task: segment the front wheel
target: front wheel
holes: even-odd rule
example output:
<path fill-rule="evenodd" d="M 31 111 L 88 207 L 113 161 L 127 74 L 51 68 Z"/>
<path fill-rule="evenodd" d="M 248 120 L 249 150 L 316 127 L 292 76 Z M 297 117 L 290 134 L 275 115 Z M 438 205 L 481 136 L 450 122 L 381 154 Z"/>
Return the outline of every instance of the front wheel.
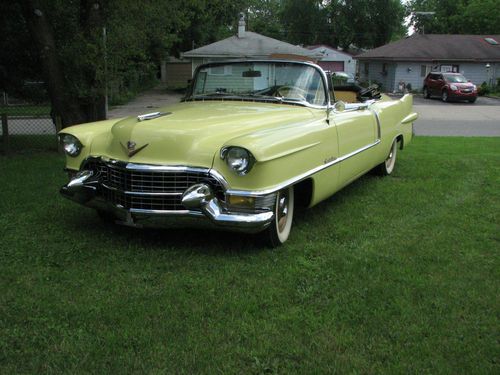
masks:
<path fill-rule="evenodd" d="M 443 90 L 442 93 L 442 94 L 441 98 L 443 102 L 448 102 L 449 98 L 447 90 Z"/>
<path fill-rule="evenodd" d="M 398 141 L 394 140 L 393 144 L 391 146 L 390 151 L 387 157 L 384 162 L 378 165 L 376 169 L 379 175 L 385 176 L 389 175 L 393 172 L 396 162 L 397 153 L 398 145 Z"/>
<path fill-rule="evenodd" d="M 274 212 L 274 218 L 270 226 L 266 229 L 269 245 L 274 248 L 283 244 L 288 238 L 290 234 L 292 225 L 294 210 L 294 190 L 293 185 L 278 192 L 275 203 Z"/>

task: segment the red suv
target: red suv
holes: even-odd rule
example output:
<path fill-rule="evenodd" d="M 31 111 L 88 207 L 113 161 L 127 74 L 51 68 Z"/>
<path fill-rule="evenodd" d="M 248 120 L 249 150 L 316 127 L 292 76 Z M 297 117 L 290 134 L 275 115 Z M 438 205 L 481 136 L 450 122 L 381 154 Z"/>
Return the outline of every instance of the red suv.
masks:
<path fill-rule="evenodd" d="M 477 86 L 470 82 L 462 75 L 458 73 L 452 73 L 430 72 L 424 80 L 423 92 L 424 98 L 429 98 L 432 96 L 440 96 L 443 101 L 446 102 L 453 99 L 460 100 L 467 100 L 473 104 L 477 98 Z"/>

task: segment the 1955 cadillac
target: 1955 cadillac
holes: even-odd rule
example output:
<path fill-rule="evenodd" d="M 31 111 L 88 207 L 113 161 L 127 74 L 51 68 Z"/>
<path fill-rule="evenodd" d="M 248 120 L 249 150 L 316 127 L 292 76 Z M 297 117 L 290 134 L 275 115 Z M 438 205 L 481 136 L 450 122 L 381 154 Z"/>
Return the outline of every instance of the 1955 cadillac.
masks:
<path fill-rule="evenodd" d="M 289 239 L 295 207 L 313 207 L 368 171 L 375 169 L 383 175 L 390 175 L 395 166 L 397 151 L 407 145 L 412 137 L 412 126 L 418 115 L 412 111 L 412 96 L 407 94 L 398 100 L 392 100 L 373 89 L 361 89 L 356 86 L 342 86 L 334 90 L 332 75 L 313 63 L 269 60 L 209 63 L 199 66 L 182 102 L 148 114 L 69 127 L 58 134 L 67 157 L 66 168 L 71 180 L 60 190 L 64 196 L 98 211 L 101 216 L 127 225 L 140 226 L 156 218 L 195 218 L 209 222 L 217 227 L 248 232 L 265 232 L 271 246 L 277 246 Z"/>

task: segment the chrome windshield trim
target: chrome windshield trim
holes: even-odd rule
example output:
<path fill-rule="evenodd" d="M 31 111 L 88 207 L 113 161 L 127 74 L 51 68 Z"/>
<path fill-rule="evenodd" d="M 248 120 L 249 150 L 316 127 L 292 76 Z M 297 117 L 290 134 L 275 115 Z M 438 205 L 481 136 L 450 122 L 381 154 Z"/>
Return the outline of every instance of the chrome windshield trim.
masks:
<path fill-rule="evenodd" d="M 343 156 L 335 159 L 328 163 L 321 165 L 310 170 L 300 175 L 287 180 L 280 184 L 272 188 L 264 190 L 256 191 L 238 190 L 234 190 L 230 189 L 225 192 L 228 194 L 242 196 L 259 196 L 271 194 L 283 189 L 288 186 L 292 185 L 305 179 L 314 174 L 348 159 L 356 155 L 380 144 L 380 139 L 378 139 L 373 143 L 365 146 L 361 148 Z"/>
<path fill-rule="evenodd" d="M 199 65 L 195 70 L 193 76 L 194 78 L 188 88 L 185 97 L 180 101 L 193 101 L 192 91 L 196 84 L 196 80 L 199 70 L 212 66 L 228 64 L 257 63 L 285 63 L 308 66 L 317 70 L 322 78 L 323 84 L 323 88 L 325 95 L 325 105 L 314 105 L 307 102 L 289 102 L 289 104 L 295 103 L 308 108 L 319 109 L 327 109 L 331 102 L 330 92 L 328 88 L 328 79 L 325 71 L 318 65 L 312 62 L 306 61 L 296 61 L 281 59 L 244 59 L 236 60 L 231 60 L 210 62 Z"/>

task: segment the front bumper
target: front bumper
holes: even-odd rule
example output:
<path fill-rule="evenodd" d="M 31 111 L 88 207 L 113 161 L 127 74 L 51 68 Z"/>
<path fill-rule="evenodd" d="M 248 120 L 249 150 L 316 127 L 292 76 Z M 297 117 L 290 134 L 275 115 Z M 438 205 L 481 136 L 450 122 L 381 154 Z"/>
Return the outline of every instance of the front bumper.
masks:
<path fill-rule="evenodd" d="M 60 191 L 63 196 L 82 205 L 110 213 L 116 217 L 118 223 L 133 226 L 142 226 L 141 222 L 148 222 L 144 219 L 173 218 L 187 218 L 208 219 L 211 224 L 226 229 L 254 233 L 264 230 L 271 223 L 274 218 L 273 208 L 274 202 L 273 196 L 262 197 L 263 204 L 255 211 L 244 209 L 239 211 L 227 205 L 221 198 L 221 194 L 216 191 L 217 187 L 211 186 L 209 182 L 199 182 L 193 184 L 183 191 L 179 197 L 181 205 L 176 205 L 174 209 L 153 209 L 157 206 L 145 208 L 135 207 L 128 207 L 130 200 L 109 200 L 109 193 L 138 195 L 143 199 L 161 199 L 162 195 L 167 199 L 171 199 L 174 193 L 167 192 L 163 193 L 117 191 L 116 187 L 107 186 L 107 182 L 103 181 L 103 177 L 99 171 L 82 168 L 81 172 L 76 173 L 67 184 L 62 187 Z"/>
<path fill-rule="evenodd" d="M 461 100 L 467 100 L 474 99 L 478 97 L 477 91 L 464 92 L 463 90 L 459 90 L 455 91 L 450 90 L 448 95 L 450 99 Z"/>

